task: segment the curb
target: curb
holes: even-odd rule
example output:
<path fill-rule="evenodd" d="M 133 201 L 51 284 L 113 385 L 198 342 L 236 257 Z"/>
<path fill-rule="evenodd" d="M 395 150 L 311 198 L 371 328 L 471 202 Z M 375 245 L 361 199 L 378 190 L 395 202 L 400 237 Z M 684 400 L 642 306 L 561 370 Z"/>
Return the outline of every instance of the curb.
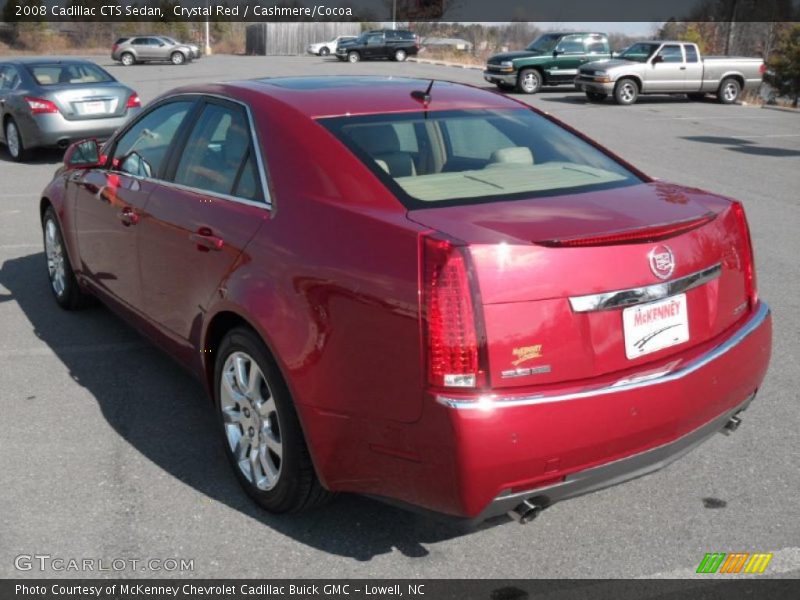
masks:
<path fill-rule="evenodd" d="M 760 107 L 763 109 L 772 110 L 796 114 L 800 114 L 800 109 L 796 109 L 792 108 L 764 104 Z"/>
<path fill-rule="evenodd" d="M 484 66 L 471 65 L 467 65 L 463 64 L 444 61 L 433 60 L 413 58 L 408 58 L 407 61 L 410 62 L 415 62 L 421 64 L 426 64 L 456 68 L 479 70 L 483 70 Z"/>

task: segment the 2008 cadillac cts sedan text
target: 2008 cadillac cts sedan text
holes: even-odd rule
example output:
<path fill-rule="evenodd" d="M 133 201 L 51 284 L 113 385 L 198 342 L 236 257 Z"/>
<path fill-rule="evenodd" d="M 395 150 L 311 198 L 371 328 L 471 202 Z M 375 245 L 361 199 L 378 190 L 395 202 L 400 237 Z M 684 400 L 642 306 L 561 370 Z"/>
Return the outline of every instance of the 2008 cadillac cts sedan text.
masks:
<path fill-rule="evenodd" d="M 49 277 L 57 304 L 72 310 L 96 295 L 201 378 L 213 399 L 226 452 L 245 491 L 270 512 L 294 511 L 320 503 L 335 491 L 357 492 L 472 521 L 511 511 L 524 522 L 550 503 L 658 469 L 717 431 L 732 430 L 764 379 L 772 347 L 769 307 L 758 298 L 748 226 L 741 203 L 710 193 L 652 180 L 579 133 L 534 109 L 498 94 L 458 84 L 394 78 L 270 78 L 185 88 L 161 96 L 99 149 L 93 140 L 74 144 L 40 202 Z"/>

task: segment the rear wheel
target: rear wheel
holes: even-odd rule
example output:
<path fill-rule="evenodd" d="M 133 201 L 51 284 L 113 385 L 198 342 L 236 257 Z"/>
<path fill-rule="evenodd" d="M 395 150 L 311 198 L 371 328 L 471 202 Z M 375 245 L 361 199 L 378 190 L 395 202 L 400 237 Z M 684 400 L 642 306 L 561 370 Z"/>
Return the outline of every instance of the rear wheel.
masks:
<path fill-rule="evenodd" d="M 8 151 L 12 159 L 17 162 L 22 162 L 27 158 L 29 153 L 26 149 L 20 132 L 13 118 L 8 117 L 5 126 L 5 138 Z"/>
<path fill-rule="evenodd" d="M 315 473 L 290 393 L 282 378 L 277 366 L 259 337 L 249 328 L 236 328 L 226 335 L 219 347 L 215 364 L 215 399 L 226 452 L 237 477 L 247 494 L 268 511 L 277 513 L 292 512 L 308 509 L 329 499 L 332 495 L 321 486 Z"/>
<path fill-rule="evenodd" d="M 535 69 L 523 69 L 520 73 L 518 79 L 518 87 L 523 93 L 530 94 L 535 94 L 541 89 L 542 83 L 542 78 L 540 72 Z"/>
<path fill-rule="evenodd" d="M 121 55 L 120 60 L 123 66 L 130 66 L 134 65 L 136 61 L 134 55 L 130 53 L 126 52 Z"/>
<path fill-rule="evenodd" d="M 182 65 L 186 62 L 186 58 L 183 53 L 176 51 L 171 54 L 170 59 L 173 65 Z"/>
<path fill-rule="evenodd" d="M 726 78 L 721 83 L 717 95 L 719 102 L 723 104 L 733 104 L 738 100 L 741 92 L 741 85 L 735 78 Z"/>
<path fill-rule="evenodd" d="M 587 91 L 586 94 L 588 101 L 595 103 L 603 102 L 607 98 L 607 94 L 601 92 L 597 92 Z"/>
<path fill-rule="evenodd" d="M 406 60 L 407 56 L 407 55 L 406 51 L 401 49 L 397 49 L 394 54 L 394 59 L 398 62 L 402 62 Z"/>
<path fill-rule="evenodd" d="M 326 47 L 324 46 L 320 49 L 319 54 L 321 56 L 327 56 L 330 54 L 330 50 Z"/>
<path fill-rule="evenodd" d="M 359 53 L 356 51 L 350 51 L 347 55 L 347 59 L 349 62 L 354 64 L 360 61 L 361 58 Z"/>
<path fill-rule="evenodd" d="M 615 85 L 614 96 L 616 102 L 621 105 L 631 105 L 635 103 L 638 98 L 639 89 L 637 84 L 634 80 L 627 78 L 622 79 Z"/>
<path fill-rule="evenodd" d="M 42 224 L 48 275 L 54 297 L 60 307 L 67 310 L 74 310 L 85 307 L 90 301 L 91 297 L 81 290 L 73 271 L 66 251 L 60 226 L 53 208 L 49 207 L 45 213 Z"/>

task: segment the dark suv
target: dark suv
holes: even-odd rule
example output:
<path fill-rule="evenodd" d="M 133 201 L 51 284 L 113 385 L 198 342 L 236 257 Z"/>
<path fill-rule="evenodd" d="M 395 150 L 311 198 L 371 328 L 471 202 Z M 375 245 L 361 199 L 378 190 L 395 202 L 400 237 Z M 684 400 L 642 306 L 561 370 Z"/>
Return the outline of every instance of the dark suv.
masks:
<path fill-rule="evenodd" d="M 573 85 L 580 66 L 586 63 L 611 58 L 611 54 L 607 36 L 603 33 L 575 32 L 545 33 L 529 45 L 525 50 L 495 55 L 489 58 L 484 75 L 485 80 L 496 85 L 501 89 L 508 90 L 516 89 L 526 94 L 535 94 L 544 85 Z"/>
<path fill-rule="evenodd" d="M 402 62 L 410 55 L 417 55 L 419 48 L 419 37 L 411 31 L 384 29 L 365 32 L 355 39 L 341 42 L 337 45 L 336 54 L 337 58 L 355 63 L 363 59 L 391 59 Z"/>

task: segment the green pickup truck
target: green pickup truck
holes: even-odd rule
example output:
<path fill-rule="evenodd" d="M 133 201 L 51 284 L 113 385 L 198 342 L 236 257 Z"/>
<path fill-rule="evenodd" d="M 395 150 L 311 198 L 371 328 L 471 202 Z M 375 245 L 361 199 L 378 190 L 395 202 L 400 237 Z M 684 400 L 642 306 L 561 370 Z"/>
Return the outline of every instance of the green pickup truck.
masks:
<path fill-rule="evenodd" d="M 498 54 L 489 58 L 484 75 L 485 80 L 496 85 L 503 90 L 515 89 L 528 94 L 535 94 L 543 86 L 560 85 L 564 84 L 573 85 L 580 66 L 585 63 L 612 58 L 607 35 L 603 33 L 577 32 L 545 33 L 531 43 L 525 50 Z"/>

